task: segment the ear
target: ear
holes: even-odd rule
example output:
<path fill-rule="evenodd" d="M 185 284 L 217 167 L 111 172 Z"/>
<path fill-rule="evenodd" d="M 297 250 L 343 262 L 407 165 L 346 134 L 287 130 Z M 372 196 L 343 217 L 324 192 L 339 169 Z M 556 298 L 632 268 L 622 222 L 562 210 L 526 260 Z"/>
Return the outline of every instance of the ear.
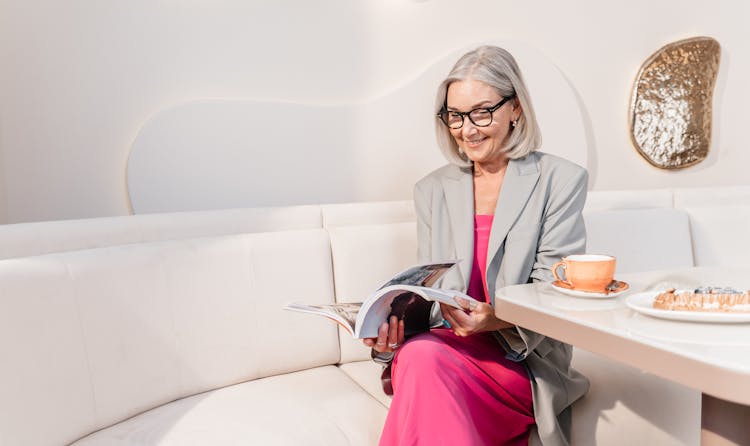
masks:
<path fill-rule="evenodd" d="M 520 102 L 516 96 L 513 101 L 512 116 L 512 120 L 518 120 L 521 116 L 523 110 Z"/>

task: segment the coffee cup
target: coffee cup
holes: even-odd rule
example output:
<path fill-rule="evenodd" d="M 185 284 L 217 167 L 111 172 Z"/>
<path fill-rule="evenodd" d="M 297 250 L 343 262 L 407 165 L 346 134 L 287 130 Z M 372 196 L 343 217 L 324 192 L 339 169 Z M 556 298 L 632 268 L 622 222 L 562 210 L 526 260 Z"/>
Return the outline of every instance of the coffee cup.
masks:
<path fill-rule="evenodd" d="M 558 281 L 564 286 L 577 290 L 589 292 L 603 292 L 613 279 L 616 265 L 616 260 L 614 256 L 595 254 L 581 254 L 564 257 L 562 261 L 554 264 L 552 270 L 554 277 Z M 559 270 L 563 271 L 562 275 L 557 274 Z"/>

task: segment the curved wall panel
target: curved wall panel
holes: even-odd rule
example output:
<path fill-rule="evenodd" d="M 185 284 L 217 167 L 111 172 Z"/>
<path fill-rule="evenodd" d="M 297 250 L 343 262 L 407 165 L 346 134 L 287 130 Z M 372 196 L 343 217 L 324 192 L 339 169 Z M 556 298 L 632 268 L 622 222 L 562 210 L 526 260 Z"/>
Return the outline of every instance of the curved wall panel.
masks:
<path fill-rule="evenodd" d="M 128 163 L 128 187 L 133 213 L 181 211 L 223 208 L 410 199 L 413 183 L 433 169 L 445 163 L 435 143 L 433 106 L 436 87 L 459 56 L 471 47 L 449 53 L 429 66 L 416 78 L 407 80 L 386 94 L 355 104 L 319 105 L 256 101 L 251 99 L 207 99 L 190 101 L 158 112 L 144 124 L 132 147 Z M 528 84 L 543 134 L 543 151 L 554 153 L 586 166 L 588 149 L 581 112 L 575 93 L 556 66 L 537 50 L 516 42 L 492 42 L 509 49 L 517 59 Z"/>

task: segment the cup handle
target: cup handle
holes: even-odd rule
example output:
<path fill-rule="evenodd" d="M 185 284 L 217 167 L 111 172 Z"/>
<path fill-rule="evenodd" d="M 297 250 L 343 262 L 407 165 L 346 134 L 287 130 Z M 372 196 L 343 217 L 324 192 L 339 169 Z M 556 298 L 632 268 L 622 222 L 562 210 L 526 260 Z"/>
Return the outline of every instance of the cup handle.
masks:
<path fill-rule="evenodd" d="M 555 263 L 552 267 L 552 271 L 553 275 L 557 281 L 561 282 L 566 284 L 572 288 L 572 283 L 566 279 L 564 279 L 559 275 L 558 274 L 558 269 L 561 268 L 566 271 L 567 265 L 564 261 L 563 261 Z"/>

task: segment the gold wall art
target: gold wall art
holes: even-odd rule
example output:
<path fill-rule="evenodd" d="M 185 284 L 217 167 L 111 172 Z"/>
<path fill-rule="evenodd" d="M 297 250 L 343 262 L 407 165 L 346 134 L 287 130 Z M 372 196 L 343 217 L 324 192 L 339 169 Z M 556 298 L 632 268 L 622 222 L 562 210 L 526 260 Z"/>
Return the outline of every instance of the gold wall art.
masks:
<path fill-rule="evenodd" d="M 720 44 L 710 37 L 695 37 L 668 44 L 649 57 L 642 65 L 634 82 L 630 105 L 629 120 L 632 140 L 639 153 L 651 164 L 661 169 L 680 169 L 699 163 L 707 157 L 710 147 L 712 119 L 712 98 L 720 60 Z"/>

